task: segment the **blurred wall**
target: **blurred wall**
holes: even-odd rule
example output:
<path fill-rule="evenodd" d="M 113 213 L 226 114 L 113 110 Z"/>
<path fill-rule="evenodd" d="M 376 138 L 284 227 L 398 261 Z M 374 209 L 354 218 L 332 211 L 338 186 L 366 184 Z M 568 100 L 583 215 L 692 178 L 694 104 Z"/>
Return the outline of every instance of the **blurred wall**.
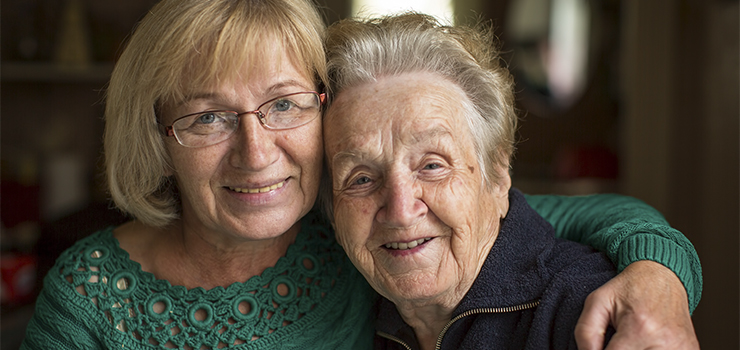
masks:
<path fill-rule="evenodd" d="M 523 117 L 518 153 L 514 163 L 514 185 L 533 193 L 558 193 L 569 194 L 616 191 L 642 199 L 662 212 L 673 227 L 682 231 L 694 244 L 702 263 L 704 282 L 702 299 L 693 316 L 696 333 L 703 349 L 740 349 L 740 80 L 740 2 L 733 0 L 629 0 L 615 1 L 603 0 L 589 2 L 601 11 L 601 23 L 616 30 L 602 29 L 594 33 L 606 43 L 596 61 L 595 75 L 581 101 L 555 118 L 541 115 L 520 96 L 519 101 Z M 579 178 L 563 179 L 557 175 L 558 151 L 574 143 L 590 143 L 616 149 L 620 169 L 614 183 L 600 179 Z M 464 4 L 483 12 L 483 19 L 492 19 L 501 39 L 506 43 L 506 14 L 512 0 L 491 2 L 464 0 Z M 466 13 L 464 6 L 457 13 Z"/>
<path fill-rule="evenodd" d="M 620 1 L 590 1 L 604 10 L 615 4 L 619 8 L 603 19 L 618 29 L 612 36 L 596 33 L 609 41 L 597 67 L 589 89 L 580 102 L 556 118 L 540 116 L 521 99 L 524 118 L 520 132 L 522 141 L 514 165 L 514 184 L 532 192 L 565 194 L 609 191 L 613 188 L 598 181 L 592 186 L 581 185 L 594 179 L 561 179 L 554 170 L 558 161 L 557 150 L 573 142 L 592 142 L 595 135 L 606 148 L 616 147 L 620 170 L 614 190 L 640 198 L 660 210 L 672 225 L 683 232 L 694 244 L 702 263 L 704 280 L 703 296 L 693 316 L 697 336 L 703 349 L 740 349 L 739 291 L 740 257 L 740 10 L 738 1 L 720 0 L 624 0 Z M 499 29 L 505 27 L 506 14 L 510 1 L 475 3 Z M 506 33 L 500 29 L 502 39 L 506 42 Z M 614 96 L 608 91 L 616 87 Z"/>
<path fill-rule="evenodd" d="M 740 144 L 737 137 L 740 126 L 740 64 L 739 7 L 737 1 L 669 1 L 624 1 L 623 41 L 624 101 L 624 129 L 622 137 L 624 174 L 622 180 L 623 192 L 643 199 L 663 212 L 671 224 L 686 234 L 694 244 L 702 262 L 704 281 L 704 290 L 702 299 L 694 314 L 695 329 L 704 349 L 738 349 L 738 323 L 739 294 L 738 290 L 740 219 Z"/>

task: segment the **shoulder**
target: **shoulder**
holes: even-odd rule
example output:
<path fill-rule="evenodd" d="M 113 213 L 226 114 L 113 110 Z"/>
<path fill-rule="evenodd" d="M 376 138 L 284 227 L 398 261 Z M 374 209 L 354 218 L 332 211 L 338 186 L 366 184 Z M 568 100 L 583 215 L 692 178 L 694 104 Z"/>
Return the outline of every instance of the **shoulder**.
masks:
<path fill-rule="evenodd" d="M 98 338 L 104 331 L 99 328 L 109 324 L 104 313 L 99 312 L 98 305 L 97 293 L 87 286 L 91 284 L 100 284 L 100 272 L 105 261 L 116 259 L 117 248 L 112 233 L 114 227 L 108 227 L 78 241 L 60 255 L 56 262 L 44 279 L 44 286 L 36 301 L 35 313 L 28 326 L 24 344 L 29 347 L 54 348 L 93 347 L 99 345 Z"/>
<path fill-rule="evenodd" d="M 97 285 L 101 278 L 122 269 L 128 269 L 132 267 L 125 251 L 121 250 L 116 239 L 113 234 L 115 227 L 108 227 L 78 241 L 60 255 L 55 264 L 48 273 L 44 281 L 44 289 L 54 288 L 60 291 L 77 290 L 77 293 L 87 294 L 86 290 L 89 285 L 93 284 Z"/>
<path fill-rule="evenodd" d="M 551 278 L 546 285 L 535 314 L 532 331 L 538 333 L 549 334 L 545 337 L 536 337 L 529 340 L 544 339 L 550 339 L 550 347 L 559 348 L 575 348 L 574 330 L 587 296 L 616 275 L 616 268 L 604 254 L 596 251 L 589 247 L 570 241 L 558 240 L 547 263 Z"/>
<path fill-rule="evenodd" d="M 79 240 L 61 254 L 57 260 L 55 266 L 56 270 L 49 271 L 51 273 L 60 272 L 59 268 L 69 265 L 92 263 L 99 261 L 104 256 L 108 256 L 115 253 L 118 245 L 113 235 L 114 227 L 111 226 L 96 232 L 84 238 Z"/>
<path fill-rule="evenodd" d="M 114 236 L 115 227 L 108 227 L 78 241 L 60 255 L 55 264 L 45 277 L 43 291 L 47 293 L 50 298 L 63 298 L 67 303 L 72 302 L 77 303 L 81 307 L 97 303 L 101 297 L 110 297 L 111 285 L 108 281 L 124 278 L 131 280 L 140 278 L 141 270 L 139 265 L 130 259 L 128 253 L 120 248 L 117 240 Z"/>
<path fill-rule="evenodd" d="M 95 266 L 100 261 L 105 259 L 116 252 L 115 241 L 112 236 L 113 227 L 108 227 L 77 241 L 60 255 L 53 266 L 44 279 L 44 287 L 39 301 L 43 301 L 44 295 L 48 301 L 65 299 L 72 300 L 80 298 L 79 290 L 84 292 L 83 284 L 88 280 L 93 279 L 92 275 L 84 272 L 90 270 L 90 266 Z"/>
<path fill-rule="evenodd" d="M 558 238 L 543 263 L 550 272 L 551 279 L 546 290 L 550 293 L 563 293 L 573 297 L 584 297 L 616 275 L 617 271 L 614 265 L 605 254 L 585 245 L 578 243 Z"/>

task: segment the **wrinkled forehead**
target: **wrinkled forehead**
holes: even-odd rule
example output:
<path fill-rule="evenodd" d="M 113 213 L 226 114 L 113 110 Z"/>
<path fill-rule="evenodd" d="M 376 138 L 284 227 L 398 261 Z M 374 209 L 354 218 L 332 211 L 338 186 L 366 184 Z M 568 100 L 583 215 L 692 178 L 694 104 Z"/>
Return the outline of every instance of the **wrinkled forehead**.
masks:
<path fill-rule="evenodd" d="M 422 72 L 415 72 L 382 76 L 370 81 L 361 82 L 346 88 L 334 96 L 332 104 L 328 109 L 325 118 L 325 131 L 329 133 L 351 131 L 356 128 L 369 127 L 373 128 L 382 124 L 394 122 L 411 122 L 429 117 L 434 118 L 446 118 L 457 119 L 464 104 L 468 100 L 463 91 L 458 86 L 437 74 Z M 366 125 L 371 116 L 377 124 Z M 419 114 L 419 112 L 426 112 L 435 114 Z"/>
<path fill-rule="evenodd" d="M 397 140 L 406 143 L 416 143 L 426 138 L 447 136 L 464 137 L 470 132 L 465 126 L 465 119 L 461 111 L 464 95 L 456 85 L 433 74 L 423 73 L 410 73 L 384 77 L 348 88 L 339 93 L 326 114 L 324 121 L 324 132 L 327 154 L 330 158 L 335 153 L 358 147 L 380 147 L 371 142 L 391 142 Z"/>

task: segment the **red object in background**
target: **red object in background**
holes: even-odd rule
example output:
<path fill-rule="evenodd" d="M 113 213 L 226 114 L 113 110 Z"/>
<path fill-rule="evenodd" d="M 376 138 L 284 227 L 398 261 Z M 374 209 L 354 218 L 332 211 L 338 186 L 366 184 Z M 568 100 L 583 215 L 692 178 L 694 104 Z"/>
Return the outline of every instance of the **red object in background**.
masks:
<path fill-rule="evenodd" d="M 618 166 L 619 161 L 617 155 L 604 147 L 595 145 L 579 145 L 575 146 L 570 146 L 560 149 L 556 156 L 554 163 L 556 176 L 561 179 L 591 178 L 610 179 L 617 179 L 619 171 Z"/>
<path fill-rule="evenodd" d="M 0 189 L 0 216 L 2 220 L 2 251 L 0 255 L 0 303 L 4 306 L 9 306 L 26 304 L 32 301 L 35 295 L 37 264 L 37 257 L 31 251 L 30 247 L 17 246 L 19 242 L 23 241 L 20 236 L 33 232 L 33 227 L 40 222 L 40 188 L 38 184 L 23 184 L 17 181 L 3 179 Z"/>
<path fill-rule="evenodd" d="M 3 253 L 0 259 L 0 269 L 1 283 L 0 300 L 3 305 L 14 304 L 19 304 L 28 302 L 33 296 L 36 280 L 36 258 L 33 254 L 19 253 Z"/>

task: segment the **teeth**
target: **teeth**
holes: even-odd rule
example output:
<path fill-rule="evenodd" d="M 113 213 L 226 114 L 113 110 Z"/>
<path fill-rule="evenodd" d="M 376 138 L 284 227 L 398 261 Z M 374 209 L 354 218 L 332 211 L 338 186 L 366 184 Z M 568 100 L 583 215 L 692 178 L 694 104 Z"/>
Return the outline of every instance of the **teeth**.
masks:
<path fill-rule="evenodd" d="M 260 188 L 240 188 L 230 187 L 228 188 L 235 192 L 244 193 L 248 193 L 252 194 L 259 193 L 263 193 L 267 192 L 283 187 L 284 183 L 284 181 L 273 185 Z"/>
<path fill-rule="evenodd" d="M 425 242 L 431 240 L 431 238 L 423 238 L 417 240 L 406 243 L 402 243 L 397 242 L 389 243 L 385 244 L 385 247 L 389 249 L 402 250 L 412 249 Z"/>

